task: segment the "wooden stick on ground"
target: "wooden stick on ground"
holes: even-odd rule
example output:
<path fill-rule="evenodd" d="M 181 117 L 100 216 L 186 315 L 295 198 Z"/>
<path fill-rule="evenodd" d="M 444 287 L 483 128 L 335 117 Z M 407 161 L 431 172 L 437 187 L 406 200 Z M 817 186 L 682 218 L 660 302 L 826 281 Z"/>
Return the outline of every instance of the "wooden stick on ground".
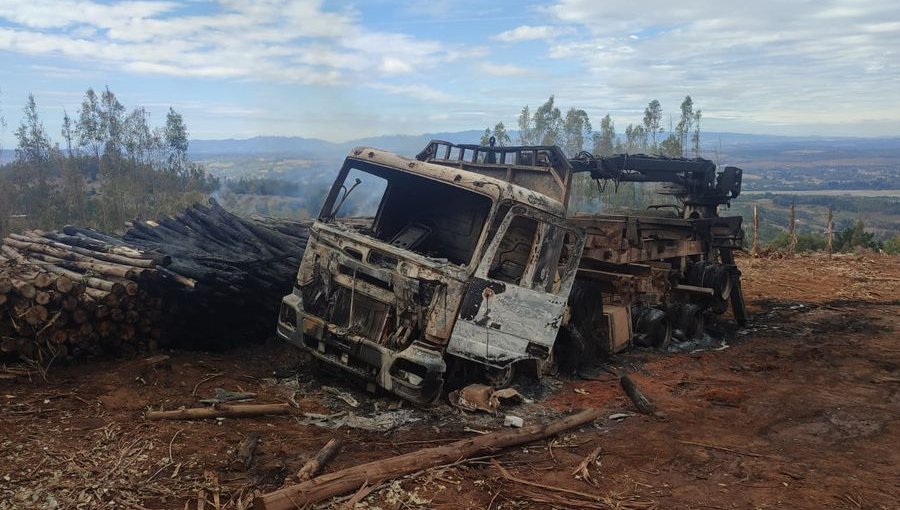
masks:
<path fill-rule="evenodd" d="M 596 462 L 601 452 L 601 447 L 599 446 L 581 461 L 582 462 L 573 470 L 572 475 L 575 476 L 579 476 L 590 485 L 597 486 L 597 482 L 591 477 L 590 470 L 590 465 Z"/>
<path fill-rule="evenodd" d="M 243 439 L 238 448 L 236 454 L 237 458 L 240 462 L 245 470 L 249 469 L 249 468 L 252 463 L 254 453 L 260 439 L 260 434 L 256 432 L 251 432 Z"/>
<path fill-rule="evenodd" d="M 198 408 L 184 409 L 169 411 L 150 411 L 146 413 L 146 418 L 150 420 L 161 420 L 165 419 L 174 420 L 188 420 L 208 418 L 229 417 L 247 417 L 254 416 L 288 414 L 290 410 L 290 404 L 236 404 L 234 405 L 221 405 L 209 408 Z"/>
<path fill-rule="evenodd" d="M 471 457 L 481 453 L 506 448 L 547 438 L 567 430 L 588 424 L 602 415 L 598 409 L 588 409 L 545 425 L 534 425 L 512 430 L 504 430 L 461 440 L 447 445 L 429 448 L 394 457 L 355 466 L 316 477 L 310 480 L 272 492 L 256 498 L 253 505 L 256 510 L 287 510 L 313 504 L 329 498 L 356 490 L 367 483 L 374 484 L 425 469 Z"/>
<path fill-rule="evenodd" d="M 503 477 L 511 481 L 521 485 L 526 485 L 548 490 L 560 492 L 577 496 L 590 500 L 599 502 L 603 502 L 603 498 L 601 496 L 568 489 L 560 487 L 543 484 L 522 479 L 514 476 L 506 469 L 494 460 L 492 463 L 500 472 Z"/>
<path fill-rule="evenodd" d="M 748 456 L 758 458 L 765 458 L 770 456 L 758 454 L 757 453 L 741 451 L 725 447 L 712 444 L 678 440 L 679 443 L 689 445 L 712 449 L 723 451 L 740 455 Z"/>
<path fill-rule="evenodd" d="M 309 480 L 316 476 L 324 466 L 337 452 L 341 445 L 341 441 L 336 438 L 331 438 L 317 454 L 306 462 L 296 475 L 296 478 L 301 482 Z"/>
<path fill-rule="evenodd" d="M 620 378 L 620 384 L 626 394 L 632 401 L 641 413 L 653 416 L 657 416 L 657 411 L 655 405 L 641 392 L 633 381 L 626 375 L 622 375 Z"/>

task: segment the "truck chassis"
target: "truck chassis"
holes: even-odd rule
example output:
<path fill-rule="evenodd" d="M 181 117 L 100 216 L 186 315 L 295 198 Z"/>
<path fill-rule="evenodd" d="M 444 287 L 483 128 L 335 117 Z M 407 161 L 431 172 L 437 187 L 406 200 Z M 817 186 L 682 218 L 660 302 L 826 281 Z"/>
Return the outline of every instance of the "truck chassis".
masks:
<path fill-rule="evenodd" d="M 603 158 L 584 153 L 569 159 L 555 146 L 493 147 L 433 141 L 414 160 L 362 146 L 351 151 L 313 227 L 292 294 L 284 298 L 277 330 L 279 336 L 310 352 L 318 360 L 412 401 L 425 404 L 439 397 L 449 371 L 478 372 L 497 385 L 508 384 L 516 369 L 527 366 L 536 376 L 558 367 L 574 368 L 634 345 L 665 348 L 674 338 L 685 339 L 703 335 L 705 316 L 731 311 L 738 324 L 746 321 L 739 273 L 732 255 L 742 244 L 741 217 L 720 217 L 717 211 L 740 193 L 741 170 L 729 166 L 720 171 L 708 160 L 625 155 Z M 599 182 L 663 182 L 680 203 L 677 215 L 566 215 L 574 175 L 584 171 Z M 372 218 L 342 218 L 341 209 L 357 188 L 373 190 L 384 184 Z"/>

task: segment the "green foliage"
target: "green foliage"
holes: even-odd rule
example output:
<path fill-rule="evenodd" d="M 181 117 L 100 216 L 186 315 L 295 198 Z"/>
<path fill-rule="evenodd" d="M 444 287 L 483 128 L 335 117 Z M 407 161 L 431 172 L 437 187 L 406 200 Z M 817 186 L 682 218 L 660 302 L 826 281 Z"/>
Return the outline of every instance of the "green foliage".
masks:
<path fill-rule="evenodd" d="M 72 143 L 74 136 L 74 125 L 73 121 L 64 108 L 63 113 L 64 113 L 62 126 L 61 129 L 61 135 L 66 142 L 67 155 L 71 157 L 73 148 Z"/>
<path fill-rule="evenodd" d="M 878 249 L 879 247 L 876 241 L 874 232 L 866 232 L 864 223 L 862 219 L 858 219 L 850 226 L 848 226 L 838 232 L 834 238 L 834 251 L 848 252 L 852 251 L 858 247 L 870 249 Z"/>
<path fill-rule="evenodd" d="M 693 154 L 695 158 L 699 158 L 701 154 L 700 147 L 700 128 L 701 122 L 702 112 L 699 108 L 693 115 L 693 123 L 694 129 L 693 133 L 691 137 L 692 147 Z"/>
<path fill-rule="evenodd" d="M 600 131 L 594 135 L 594 141 L 593 154 L 603 156 L 613 154 L 617 145 L 616 140 L 616 135 L 614 123 L 608 114 L 601 119 Z"/>
<path fill-rule="evenodd" d="M 23 111 L 24 117 L 15 133 L 18 144 L 16 151 L 16 158 L 19 163 L 33 165 L 43 168 L 47 163 L 50 155 L 50 143 L 42 122 L 39 117 L 34 96 L 30 93 Z"/>
<path fill-rule="evenodd" d="M 679 156 L 682 156 L 684 151 L 687 147 L 690 140 L 688 139 L 692 131 L 694 120 L 693 101 L 690 95 L 687 95 L 680 106 L 681 114 L 680 119 L 675 129 L 675 134 L 677 138 L 679 145 L 682 150 Z"/>
<path fill-rule="evenodd" d="M 827 240 L 824 235 L 813 233 L 797 233 L 797 243 L 795 249 L 796 252 L 806 252 L 825 251 L 827 244 Z M 790 241 L 788 233 L 782 232 L 775 237 L 769 244 L 770 247 L 781 249 L 786 249 Z"/>
<path fill-rule="evenodd" d="M 3 135 L 7 126 L 5 117 L 3 114 L 2 105 L 2 101 L 0 101 L 0 151 L 2 151 L 2 141 Z M 0 97 L 2 97 L 2 89 L 0 89 Z M 0 223 L 0 226 L 2 226 L 2 223 Z"/>
<path fill-rule="evenodd" d="M 511 143 L 511 139 L 503 122 L 499 122 L 495 125 L 493 134 L 495 138 L 496 145 L 502 147 L 509 146 Z"/>
<path fill-rule="evenodd" d="M 296 182 L 273 178 L 247 178 L 243 177 L 237 180 L 226 180 L 224 184 L 232 193 L 272 196 L 298 196 L 302 194 L 304 189 L 300 184 Z"/>
<path fill-rule="evenodd" d="M 105 149 L 106 156 L 118 156 L 121 151 L 123 137 L 125 118 L 125 108 L 119 101 L 113 92 L 107 87 L 101 95 L 99 109 L 100 133 Z"/>
<path fill-rule="evenodd" d="M 882 250 L 886 253 L 892 255 L 900 255 L 900 234 L 895 234 L 894 236 L 886 240 L 883 244 Z"/>
<path fill-rule="evenodd" d="M 519 145 L 536 145 L 534 129 L 530 112 L 529 106 L 525 105 L 521 111 L 517 123 L 519 131 Z"/>
<path fill-rule="evenodd" d="M 592 127 L 588 115 L 585 110 L 570 108 L 567 112 L 563 126 L 563 149 L 567 156 L 573 157 L 579 152 L 585 149 L 585 142 L 591 139 L 592 133 Z"/>
<path fill-rule="evenodd" d="M 677 134 L 671 134 L 659 145 L 659 153 L 664 156 L 671 157 L 682 157 L 682 146 Z"/>
<path fill-rule="evenodd" d="M 890 197 L 843 196 L 794 194 L 784 194 L 766 193 L 757 196 L 761 198 L 769 199 L 775 204 L 782 207 L 787 207 L 791 204 L 826 207 L 830 206 L 841 210 L 854 211 L 858 214 L 867 215 L 873 214 L 900 215 L 900 200 Z"/>
<path fill-rule="evenodd" d="M 490 140 L 492 136 L 494 137 L 496 146 L 503 147 L 507 146 L 511 144 L 511 140 L 503 122 L 498 122 L 493 129 L 493 132 L 490 128 L 486 128 L 480 139 L 480 145 L 486 146 L 490 145 Z"/>
<path fill-rule="evenodd" d="M 625 134 L 624 152 L 629 153 L 647 152 L 648 148 L 648 142 L 647 133 L 642 125 L 635 126 L 630 124 L 626 127 Z"/>
<path fill-rule="evenodd" d="M 0 168 L 0 235 L 12 229 L 38 228 L 47 229 L 58 228 L 68 223 L 78 223 L 110 230 L 121 229 L 126 221 L 174 213 L 199 200 L 218 187 L 218 181 L 206 173 L 204 168 L 187 159 L 188 135 L 181 115 L 170 108 L 165 130 L 151 130 L 147 123 L 148 116 L 142 107 L 129 114 L 108 87 L 99 97 L 91 88 L 86 93 L 76 122 L 64 110 L 61 134 L 66 145 L 65 153 L 52 145 L 43 128 L 33 95 L 29 95 L 21 124 L 16 133 L 18 143 L 16 161 Z M 9 222 L 10 216 L 21 217 L 14 225 Z"/>
<path fill-rule="evenodd" d="M 660 102 L 656 99 L 652 99 L 644 111 L 643 124 L 644 129 L 650 138 L 651 143 L 650 148 L 654 153 L 657 149 L 657 140 L 658 136 L 663 130 L 660 125 L 662 117 L 662 108 Z"/>
<path fill-rule="evenodd" d="M 585 148 L 589 141 L 592 152 L 597 155 L 610 155 L 616 153 L 655 153 L 673 157 L 682 157 L 686 151 L 688 142 L 693 143 L 695 155 L 699 155 L 700 127 L 701 110 L 694 111 L 694 104 L 691 96 L 686 96 L 681 105 L 681 118 L 675 131 L 662 141 L 658 139 L 663 130 L 660 125 L 663 111 L 660 102 L 655 99 L 649 102 L 645 110 L 642 124 L 629 124 L 624 131 L 624 140 L 617 136 L 614 124 L 609 114 L 602 117 L 599 132 L 593 133 L 588 113 L 584 109 L 569 108 L 564 119 L 553 95 L 547 101 L 538 107 L 533 114 L 528 104 L 523 107 L 518 118 L 519 145 L 559 145 L 567 156 L 572 157 Z M 602 189 L 584 173 L 573 177 L 571 202 L 575 211 L 643 209 L 650 205 L 676 205 L 676 200 L 669 196 L 659 196 L 654 186 L 626 183 L 607 183 Z M 486 129 L 481 138 L 481 144 L 487 144 L 492 134 L 490 129 Z M 492 135 L 497 137 L 497 127 Z"/>
<path fill-rule="evenodd" d="M 164 134 L 165 138 L 165 145 L 168 150 L 169 164 L 170 168 L 180 170 L 184 168 L 188 161 L 187 152 L 189 143 L 187 130 L 183 120 L 182 116 L 170 107 L 167 117 Z"/>
<path fill-rule="evenodd" d="M 480 138 L 479 144 L 483 146 L 487 146 L 490 145 L 490 139 L 492 135 L 491 129 L 490 128 L 486 128 L 484 132 Z"/>
<path fill-rule="evenodd" d="M 79 147 L 88 148 L 98 161 L 100 157 L 100 149 L 103 145 L 104 141 L 101 126 L 101 118 L 99 100 L 94 90 L 90 87 L 86 92 L 81 107 L 78 120 L 75 127 L 75 133 L 78 140 Z"/>
<path fill-rule="evenodd" d="M 551 95 L 548 100 L 535 110 L 532 120 L 534 128 L 533 138 L 540 145 L 561 145 L 561 139 L 563 124 L 562 116 L 560 110 L 555 104 L 555 98 Z"/>

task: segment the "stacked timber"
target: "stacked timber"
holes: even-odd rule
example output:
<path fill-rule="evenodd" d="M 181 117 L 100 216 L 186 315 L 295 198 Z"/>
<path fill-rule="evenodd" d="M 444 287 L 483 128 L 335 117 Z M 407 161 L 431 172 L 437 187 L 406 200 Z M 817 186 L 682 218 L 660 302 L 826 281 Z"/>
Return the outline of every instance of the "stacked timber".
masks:
<path fill-rule="evenodd" d="M 0 351 L 36 361 L 43 364 L 52 359 L 82 354 L 92 355 L 107 352 L 126 355 L 152 350 L 161 334 L 158 326 L 162 301 L 147 290 L 158 278 L 157 268 L 169 263 L 168 257 L 135 250 L 112 238 L 90 230 L 76 231 L 70 230 L 66 233 L 34 231 L 8 235 L 0 250 Z"/>
<path fill-rule="evenodd" d="M 308 223 L 261 217 L 247 219 L 230 214 L 211 198 L 209 206 L 196 205 L 173 217 L 131 222 L 123 237 L 87 228 L 68 226 L 60 232 L 31 231 L 7 236 L 0 252 L 0 351 L 40 362 L 67 356 L 104 354 L 125 355 L 152 350 L 158 346 L 185 348 L 220 349 L 247 342 L 259 342 L 273 335 L 282 297 L 291 292 L 294 278 L 308 238 Z"/>
<path fill-rule="evenodd" d="M 152 221 L 134 221 L 123 237 L 125 243 L 144 252 L 165 254 L 171 258 L 171 263 L 159 270 L 162 281 L 174 283 L 176 288 L 167 287 L 164 296 L 164 342 L 173 346 L 210 349 L 226 348 L 240 343 L 257 342 L 273 335 L 282 296 L 291 292 L 294 279 L 308 239 L 308 223 L 259 217 L 252 219 L 242 218 L 223 209 L 213 198 L 207 206 L 198 204 L 173 217 L 162 217 Z"/>

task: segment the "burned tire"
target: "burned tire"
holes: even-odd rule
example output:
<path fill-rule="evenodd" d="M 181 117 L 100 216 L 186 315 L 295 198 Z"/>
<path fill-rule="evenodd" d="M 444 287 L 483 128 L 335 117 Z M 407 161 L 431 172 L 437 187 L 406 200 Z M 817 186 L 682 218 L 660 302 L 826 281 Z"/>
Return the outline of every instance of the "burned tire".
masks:
<path fill-rule="evenodd" d="M 639 346 L 649 348 L 665 349 L 670 345 L 672 338 L 672 322 L 666 312 L 657 308 L 636 306 L 632 310 L 634 338 L 634 343 Z"/>
<path fill-rule="evenodd" d="M 702 307 L 696 304 L 682 304 L 674 311 L 675 323 L 675 327 L 679 332 L 679 339 L 682 341 L 699 340 L 703 338 L 705 333 L 705 319 Z"/>
<path fill-rule="evenodd" d="M 715 313 L 720 314 L 724 313 L 728 307 L 733 285 L 731 271 L 725 266 L 707 261 L 702 261 L 693 264 L 689 269 L 686 276 L 686 282 L 690 285 L 712 289 L 713 293 L 706 302 L 706 306 Z"/>
<path fill-rule="evenodd" d="M 575 372 L 582 368 L 593 366 L 602 352 L 601 347 L 608 338 L 609 333 L 606 319 L 603 314 L 602 293 L 600 286 L 595 282 L 576 279 L 573 285 L 568 301 L 570 317 L 567 325 L 560 328 L 554 348 L 554 356 L 559 372 Z"/>
<path fill-rule="evenodd" d="M 578 329 L 570 326 L 565 328 L 560 329 L 554 348 L 554 355 L 558 371 L 562 373 L 573 373 L 578 372 L 580 368 L 588 367 L 592 365 L 597 356 L 596 349 L 591 347 L 590 343 L 585 341 L 585 337 L 578 332 Z"/>

